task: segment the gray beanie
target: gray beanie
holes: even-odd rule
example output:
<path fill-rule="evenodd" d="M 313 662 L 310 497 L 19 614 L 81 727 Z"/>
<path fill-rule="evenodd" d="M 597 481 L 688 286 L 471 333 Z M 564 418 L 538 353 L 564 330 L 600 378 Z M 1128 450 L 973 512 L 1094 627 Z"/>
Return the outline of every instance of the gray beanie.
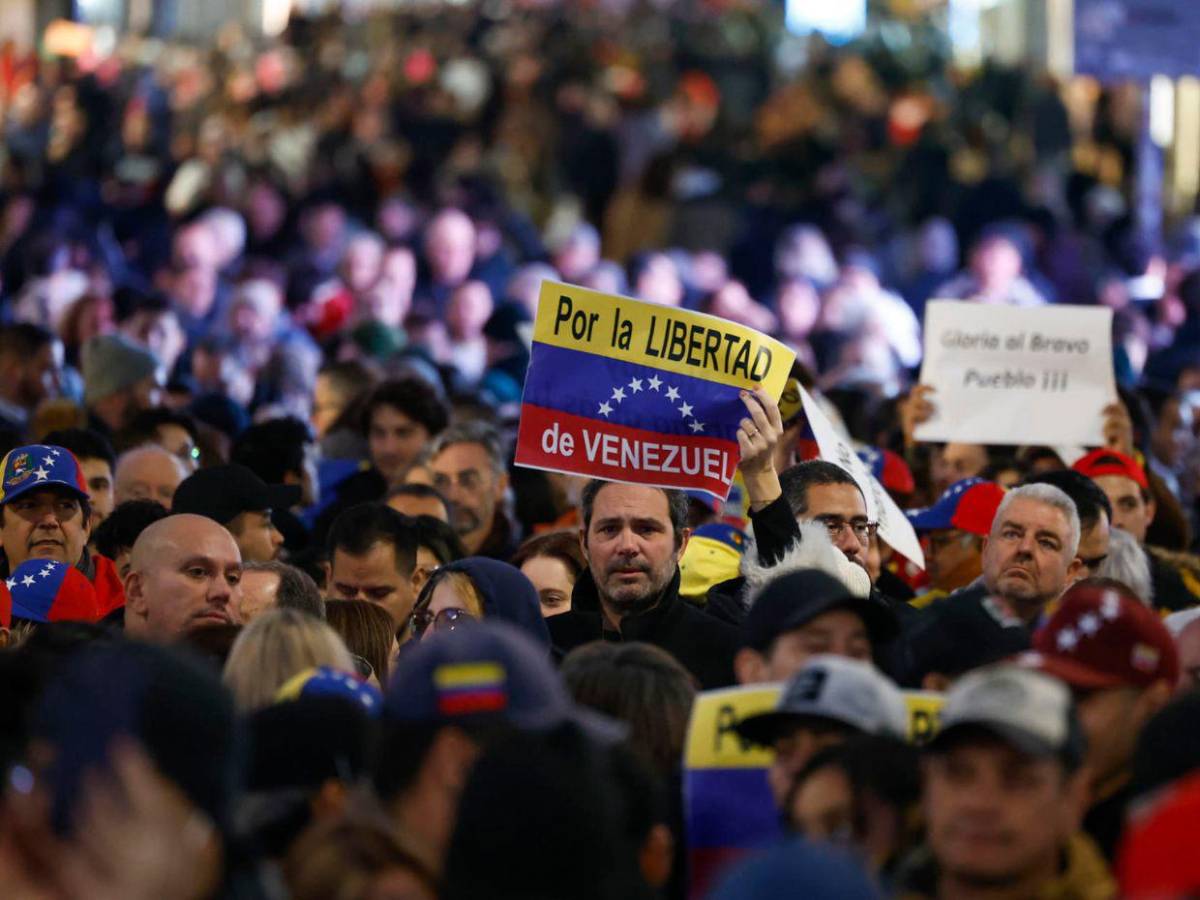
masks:
<path fill-rule="evenodd" d="M 84 399 L 88 405 L 131 387 L 146 378 L 154 375 L 160 366 L 158 360 L 149 350 L 121 335 L 104 335 L 91 338 L 84 346 L 82 352 L 82 373 L 85 384 Z"/>

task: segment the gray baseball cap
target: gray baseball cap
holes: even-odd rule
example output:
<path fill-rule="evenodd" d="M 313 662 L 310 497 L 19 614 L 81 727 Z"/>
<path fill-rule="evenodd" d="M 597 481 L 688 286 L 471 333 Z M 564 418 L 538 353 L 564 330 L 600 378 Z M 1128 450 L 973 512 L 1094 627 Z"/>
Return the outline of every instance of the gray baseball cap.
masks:
<path fill-rule="evenodd" d="M 736 731 L 741 737 L 755 744 L 770 746 L 778 738 L 799 725 L 814 721 L 831 722 L 865 734 L 894 736 L 903 739 L 907 733 L 908 714 L 903 695 L 893 682 L 868 663 L 836 655 L 819 655 L 813 657 L 785 683 L 773 711 L 748 717 L 737 724 Z"/>
<path fill-rule="evenodd" d="M 971 672 L 958 681 L 950 691 L 941 712 L 941 726 L 929 749 L 937 751 L 970 728 L 988 732 L 1029 755 L 1043 757 L 1054 756 L 1076 764 L 1082 760 L 1085 743 L 1070 690 L 1062 681 L 1032 669 L 1010 664 L 998 664 Z"/>

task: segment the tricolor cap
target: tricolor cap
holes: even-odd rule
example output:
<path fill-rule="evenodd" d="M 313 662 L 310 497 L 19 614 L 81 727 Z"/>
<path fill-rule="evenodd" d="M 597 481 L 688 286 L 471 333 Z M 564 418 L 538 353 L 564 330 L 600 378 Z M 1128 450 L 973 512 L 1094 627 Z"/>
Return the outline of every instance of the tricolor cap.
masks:
<path fill-rule="evenodd" d="M 1083 733 L 1074 709 L 1071 691 L 1066 684 L 1041 672 L 1004 662 L 973 671 L 956 682 L 947 695 L 941 714 L 941 728 L 927 748 L 936 753 L 971 729 L 987 732 L 1031 756 L 1059 758 L 1074 766 L 1082 761 L 1084 749 Z"/>
<path fill-rule="evenodd" d="M 0 589 L 11 609 L 11 616 L 33 622 L 79 621 L 94 622 L 99 618 L 98 602 L 94 587 L 80 570 L 63 562 L 47 559 L 30 559 L 18 565 Z"/>
<path fill-rule="evenodd" d="M 29 445 L 12 449 L 0 462 L 0 505 L 6 504 L 29 490 L 52 486 L 65 488 L 83 501 L 89 498 L 85 480 L 78 462 L 72 453 L 64 448 L 50 445 Z"/>
<path fill-rule="evenodd" d="M 383 721 L 397 723 L 508 725 L 531 731 L 548 731 L 571 721 L 607 744 L 624 738 L 625 727 L 605 716 L 580 707 L 570 697 L 544 646 L 537 645 L 526 633 L 506 623 L 484 620 L 450 631 L 438 632 L 403 647 L 384 700 Z"/>
<path fill-rule="evenodd" d="M 1174 687 L 1180 667 L 1176 643 L 1158 615 L 1123 586 L 1080 582 L 1065 592 L 1055 613 L 1033 636 L 1033 651 L 1019 657 L 1019 663 L 1057 677 L 1073 687 L 1086 690 L 1124 686 L 1143 688 L 1162 680 Z"/>
<path fill-rule="evenodd" d="M 744 532 L 728 524 L 714 523 L 698 527 L 691 536 L 679 563 L 681 579 L 679 593 L 686 597 L 702 597 L 715 585 L 738 577 L 747 539 Z"/>
<path fill-rule="evenodd" d="M 318 697 L 341 698 L 361 708 L 372 717 L 377 716 L 381 710 L 383 701 L 381 693 L 375 687 L 360 680 L 353 675 L 325 666 L 308 669 L 294 676 L 279 689 L 275 697 L 276 703 Z"/>
<path fill-rule="evenodd" d="M 1090 478 L 1113 475 L 1129 478 L 1135 482 L 1144 490 L 1149 490 L 1149 483 L 1144 469 L 1136 460 L 1118 451 L 1104 448 L 1092 451 L 1074 463 L 1072 469 Z"/>
<path fill-rule="evenodd" d="M 908 495 L 915 491 L 915 480 L 910 467 L 904 459 L 894 452 L 883 448 L 866 447 L 857 451 L 858 456 L 884 488 L 891 494 Z"/>
<path fill-rule="evenodd" d="M 987 536 L 990 532 L 993 520 L 1006 492 L 998 483 L 974 477 L 961 480 L 950 486 L 933 506 L 923 509 L 906 511 L 907 516 L 915 530 L 922 531 L 957 529 L 980 536 Z"/>
<path fill-rule="evenodd" d="M 835 655 L 816 655 L 785 683 L 773 711 L 744 718 L 734 728 L 745 740 L 767 747 L 790 730 L 812 719 L 837 723 L 859 732 L 875 735 L 889 735 L 903 739 L 907 733 L 908 712 L 903 696 L 896 685 L 869 663 Z"/>

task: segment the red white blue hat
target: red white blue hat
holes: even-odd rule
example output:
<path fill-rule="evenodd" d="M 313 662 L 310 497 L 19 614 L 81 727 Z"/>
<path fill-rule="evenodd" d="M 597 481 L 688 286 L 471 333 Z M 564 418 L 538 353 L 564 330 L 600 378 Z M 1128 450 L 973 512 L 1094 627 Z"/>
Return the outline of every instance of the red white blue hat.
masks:
<path fill-rule="evenodd" d="M 84 501 L 89 498 L 83 473 L 77 460 L 72 453 L 64 448 L 50 445 L 29 445 L 12 449 L 0 462 L 0 506 L 31 490 L 51 486 L 66 488 Z"/>

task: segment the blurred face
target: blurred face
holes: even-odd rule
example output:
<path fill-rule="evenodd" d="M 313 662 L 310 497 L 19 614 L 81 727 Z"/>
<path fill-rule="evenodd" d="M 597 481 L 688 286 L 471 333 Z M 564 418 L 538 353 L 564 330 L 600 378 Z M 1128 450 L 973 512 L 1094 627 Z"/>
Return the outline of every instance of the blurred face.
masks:
<path fill-rule="evenodd" d="M 990 589 L 1012 605 L 1016 614 L 1027 621 L 1032 621 L 1050 601 L 1057 599 L 1066 588 L 1078 578 L 1082 567 L 1068 543 L 1070 532 L 1068 520 L 1060 509 L 1034 499 L 1021 497 L 1014 500 L 994 524 L 992 532 L 984 544 L 983 567 L 985 582 Z"/>
<path fill-rule="evenodd" d="M 493 303 L 490 290 L 484 282 L 472 281 L 464 284 L 453 293 L 447 315 L 447 321 L 452 337 L 461 340 L 475 339 L 481 336 L 482 330 L 493 310 Z"/>
<path fill-rule="evenodd" d="M 1139 543 L 1144 543 L 1147 531 L 1153 521 L 1156 509 L 1153 501 L 1145 498 L 1139 485 L 1133 479 L 1118 475 L 1101 475 L 1093 479 L 1107 495 L 1113 508 L 1113 517 L 1112 526 L 1123 529 L 1135 537 Z"/>
<path fill-rule="evenodd" d="M 167 372 L 173 369 L 186 344 L 186 338 L 174 312 L 152 313 L 136 313 L 123 329 L 126 334 L 149 348 L 162 363 Z"/>
<path fill-rule="evenodd" d="M 405 247 L 389 249 L 384 257 L 382 265 L 382 276 L 391 279 L 400 290 L 410 296 L 415 286 L 416 280 L 416 260 L 412 251 Z"/>
<path fill-rule="evenodd" d="M 1111 531 L 1106 514 L 1101 513 L 1099 519 L 1093 526 L 1082 533 L 1077 554 L 1086 571 L 1082 577 L 1096 576 L 1100 574 L 1099 569 L 1108 557 Z"/>
<path fill-rule="evenodd" d="M 815 720 L 803 720 L 773 743 L 774 757 L 768 769 L 768 781 L 777 809 L 783 810 L 787 808 L 788 799 L 797 776 L 814 756 L 824 748 L 845 742 L 851 732 L 838 722 Z"/>
<path fill-rule="evenodd" d="M 679 306 L 683 298 L 683 287 L 674 263 L 667 256 L 657 255 L 652 258 L 639 276 L 636 286 L 637 296 L 646 301 L 672 307 Z"/>
<path fill-rule="evenodd" d="M 869 540 L 855 531 L 853 526 L 861 527 L 868 522 L 865 499 L 857 486 L 848 484 L 810 485 L 807 494 L 807 509 L 802 521 L 821 521 L 829 528 L 832 541 L 849 559 L 866 569 L 866 562 Z M 835 536 L 833 528 L 840 525 Z"/>
<path fill-rule="evenodd" d="M 925 771 L 925 807 L 928 841 L 942 871 L 958 882 L 995 891 L 1045 873 L 1048 879 L 1056 873 L 1062 845 L 1078 825 L 1081 789 L 1067 777 L 1058 761 L 1030 757 L 998 741 L 953 745 L 946 753 L 929 757 Z"/>
<path fill-rule="evenodd" d="M 609 484 L 601 488 L 595 499 L 590 522 L 584 533 L 583 548 L 593 577 L 610 616 L 615 618 L 651 608 L 674 576 L 687 542 L 687 534 L 677 543 L 666 494 L 659 489 L 625 484 Z"/>
<path fill-rule="evenodd" d="M 793 797 L 790 811 L 792 824 L 797 831 L 812 840 L 846 844 L 855 834 L 855 805 L 853 788 L 843 770 L 835 766 L 826 766 L 813 773 L 800 784 Z"/>
<path fill-rule="evenodd" d="M 521 565 L 521 570 L 532 583 L 538 592 L 543 616 L 547 617 L 569 611 L 571 607 L 571 599 L 575 581 L 571 570 L 560 558 L 548 556 L 536 556 L 527 560 Z"/>
<path fill-rule="evenodd" d="M 366 290 L 378 280 L 383 260 L 383 244 L 374 236 L 362 236 L 352 240 L 347 248 L 343 261 L 343 273 L 347 286 L 356 293 Z"/>
<path fill-rule="evenodd" d="M 972 268 L 985 290 L 1004 290 L 1021 275 L 1022 261 L 1020 253 L 1012 243 L 1003 239 L 993 239 L 984 243 L 976 250 L 972 260 Z"/>
<path fill-rule="evenodd" d="M 313 398 L 312 411 L 310 422 L 317 437 L 323 437 L 343 410 L 345 405 L 345 400 L 334 387 L 328 375 L 319 374 L 316 379 Z"/>
<path fill-rule="evenodd" d="M 241 585 L 241 600 L 238 605 L 239 619 L 243 624 L 247 624 L 264 612 L 277 607 L 277 595 L 280 579 L 276 573 L 258 570 L 250 570 L 243 573 Z"/>
<path fill-rule="evenodd" d="M 422 640 L 438 632 L 438 615 L 448 610 L 460 610 L 475 619 L 483 618 L 484 613 L 475 597 L 459 589 L 456 579 L 444 578 L 435 585 L 431 594 L 427 609 L 434 627 L 428 627 L 421 636 Z"/>
<path fill-rule="evenodd" d="M 1194 407 L 1181 405 L 1179 400 L 1172 398 L 1163 403 L 1162 412 L 1151 435 L 1152 447 L 1156 456 L 1166 465 L 1173 468 L 1181 463 L 1195 442 L 1192 419 L 1194 415 Z"/>
<path fill-rule="evenodd" d="M 475 249 L 475 229 L 470 219 L 459 211 L 448 211 L 437 216 L 431 224 L 425 246 L 426 257 L 435 280 L 439 283 L 452 285 L 461 283 L 467 278 L 474 263 Z"/>
<path fill-rule="evenodd" d="M 389 543 L 380 541 L 372 545 L 364 555 L 352 555 L 339 548 L 334 552 L 328 580 L 331 596 L 337 599 L 358 600 L 375 603 L 387 609 L 397 626 L 405 622 L 411 612 L 415 598 L 411 584 L 412 574 L 399 571 L 394 547 Z"/>
<path fill-rule="evenodd" d="M 45 400 L 56 398 L 61 392 L 62 371 L 64 363 L 64 352 L 62 342 L 53 340 L 38 350 L 31 360 L 25 365 L 22 374 L 20 395 L 26 406 L 33 407 Z"/>
<path fill-rule="evenodd" d="M 3 519 L 0 525 L 0 543 L 7 557 L 10 571 L 28 559 L 39 558 L 50 559 L 72 565 L 80 561 L 89 536 L 89 524 L 84 520 L 81 502 L 70 494 L 53 487 L 28 491 L 5 504 L 1 510 Z"/>
<path fill-rule="evenodd" d="M 944 529 L 930 532 L 927 542 L 926 567 L 933 588 L 949 592 L 968 584 L 982 574 L 982 541 L 979 537 L 957 529 Z"/>
<path fill-rule="evenodd" d="M 207 625 L 236 623 L 241 596 L 242 561 L 236 544 L 229 532 L 214 522 L 192 515 L 172 521 L 162 540 L 156 541 L 153 555 L 139 566 L 135 563 L 124 582 L 129 610 L 125 626 L 133 637 L 163 642 L 174 641 L 193 628 Z"/>
<path fill-rule="evenodd" d="M 402 483 L 405 474 L 409 468 L 420 456 L 429 442 L 431 436 L 426 428 L 392 406 L 382 405 L 377 407 L 371 417 L 368 433 L 368 447 L 371 460 L 391 487 Z"/>
<path fill-rule="evenodd" d="M 814 287 L 806 280 L 788 280 L 781 289 L 777 300 L 781 325 L 785 335 L 793 339 L 806 339 L 816 325 L 820 312 L 820 299 Z"/>
<path fill-rule="evenodd" d="M 198 468 L 199 453 L 195 443 L 187 429 L 177 424 L 170 423 L 157 426 L 156 431 L 158 445 L 179 460 L 189 474 Z"/>
<path fill-rule="evenodd" d="M 1150 707 L 1143 695 L 1143 691 L 1133 687 L 1121 686 L 1076 693 L 1077 706 L 1081 724 L 1087 737 L 1087 764 L 1096 783 L 1102 784 L 1124 773 L 1131 765 L 1137 739 L 1146 721 Z"/>
<path fill-rule="evenodd" d="M 175 491 L 184 477 L 182 463 L 175 457 L 163 449 L 134 450 L 118 462 L 115 484 L 115 499 L 117 504 L 132 500 L 155 500 L 170 509 Z"/>
<path fill-rule="evenodd" d="M 438 519 L 443 522 L 449 523 L 449 513 L 445 503 L 437 497 L 429 496 L 397 495 L 387 499 L 386 503 L 389 507 L 402 514 L 412 517 L 424 515 Z"/>
<path fill-rule="evenodd" d="M 107 460 L 98 458 L 80 458 L 79 462 L 86 482 L 92 509 L 92 515 L 89 528 L 93 529 L 111 513 L 115 503 L 113 474 Z"/>
<path fill-rule="evenodd" d="M 934 454 L 932 474 L 935 488 L 939 496 L 948 488 L 958 481 L 966 478 L 979 476 L 987 466 L 988 460 L 986 449 L 983 445 L 951 442 L 945 445 L 941 452 Z"/>
<path fill-rule="evenodd" d="M 282 535 L 272 522 L 270 509 L 263 511 L 249 511 L 241 513 L 229 523 L 229 530 L 236 540 L 243 560 L 247 562 L 267 562 L 278 558 L 281 552 L 284 540 Z"/>
<path fill-rule="evenodd" d="M 833 654 L 870 662 L 872 657 L 872 645 L 865 625 L 861 617 L 847 609 L 834 609 L 820 615 L 801 627 L 784 633 L 775 639 L 764 659 L 767 667 L 760 681 L 784 681 L 800 670 L 810 658 L 819 654 Z"/>
<path fill-rule="evenodd" d="M 450 504 L 450 523 L 462 539 L 467 551 L 474 554 L 481 547 L 493 525 L 497 509 L 502 500 L 508 484 L 507 474 L 499 475 L 493 470 L 491 460 L 484 447 L 473 443 L 461 443 L 448 446 L 430 463 L 435 487 Z"/>

